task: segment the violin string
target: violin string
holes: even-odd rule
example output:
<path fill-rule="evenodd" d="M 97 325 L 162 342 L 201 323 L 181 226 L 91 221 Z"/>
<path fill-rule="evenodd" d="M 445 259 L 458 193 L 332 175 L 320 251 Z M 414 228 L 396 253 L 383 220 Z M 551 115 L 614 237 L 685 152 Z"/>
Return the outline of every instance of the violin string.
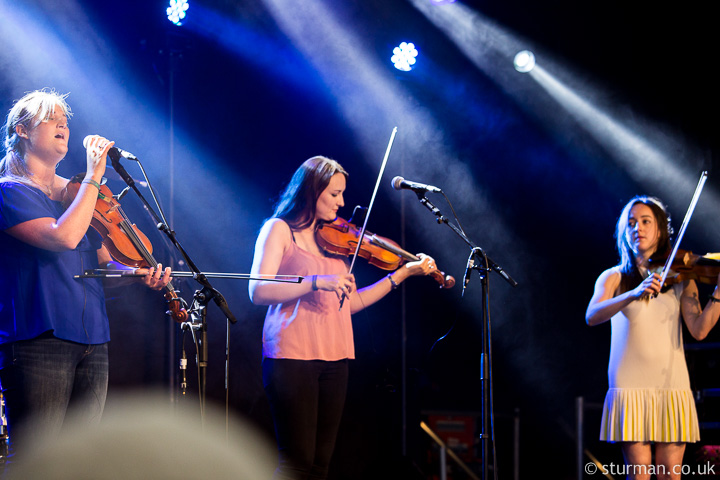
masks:
<path fill-rule="evenodd" d="M 410 261 L 418 261 L 420 258 L 400 248 L 390 244 L 379 238 L 374 234 L 370 239 L 370 243 L 378 246 L 398 256 Z"/>
<path fill-rule="evenodd" d="M 117 209 L 123 220 L 120 225 L 122 230 L 123 230 L 146 262 L 153 268 L 157 268 L 158 263 L 141 240 L 134 229 L 125 213 L 119 205 Z M 174 294 L 175 290 L 170 281 L 164 288 L 169 292 Z"/>
<path fill-rule="evenodd" d="M 130 240 L 133 245 L 144 260 L 149 263 L 151 267 L 156 267 L 157 263 L 140 239 L 130 223 L 129 220 L 121 209 L 118 210 L 123 218 L 123 221 L 119 224 L 122 230 Z"/>

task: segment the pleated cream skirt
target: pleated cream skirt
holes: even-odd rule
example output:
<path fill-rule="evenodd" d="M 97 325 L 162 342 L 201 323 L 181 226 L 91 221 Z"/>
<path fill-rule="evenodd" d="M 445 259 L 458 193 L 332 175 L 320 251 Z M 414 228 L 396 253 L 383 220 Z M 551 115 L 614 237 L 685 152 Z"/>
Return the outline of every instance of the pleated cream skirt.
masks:
<path fill-rule="evenodd" d="M 600 440 L 613 442 L 632 441 L 677 442 L 697 442 L 700 438 L 698 418 L 693 396 L 691 390 L 665 389 L 609 389 L 605 398 L 601 423 Z"/>

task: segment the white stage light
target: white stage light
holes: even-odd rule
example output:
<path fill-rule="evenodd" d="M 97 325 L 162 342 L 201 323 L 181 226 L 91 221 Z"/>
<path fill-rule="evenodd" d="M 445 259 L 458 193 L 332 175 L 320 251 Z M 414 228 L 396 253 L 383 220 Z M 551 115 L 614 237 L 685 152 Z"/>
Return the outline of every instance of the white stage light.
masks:
<path fill-rule="evenodd" d="M 186 12 L 189 8 L 189 4 L 187 0 L 170 0 L 169 6 L 166 10 L 167 15 L 169 20 L 178 26 L 182 25 L 182 20 L 186 17 Z"/>
<path fill-rule="evenodd" d="M 415 63 L 418 52 L 413 43 L 403 42 L 398 46 L 394 48 L 391 60 L 397 70 L 410 71 Z"/>
<path fill-rule="evenodd" d="M 517 71 L 523 73 L 527 73 L 531 71 L 535 65 L 535 56 L 530 50 L 524 50 L 517 53 L 514 58 L 514 66 Z"/>

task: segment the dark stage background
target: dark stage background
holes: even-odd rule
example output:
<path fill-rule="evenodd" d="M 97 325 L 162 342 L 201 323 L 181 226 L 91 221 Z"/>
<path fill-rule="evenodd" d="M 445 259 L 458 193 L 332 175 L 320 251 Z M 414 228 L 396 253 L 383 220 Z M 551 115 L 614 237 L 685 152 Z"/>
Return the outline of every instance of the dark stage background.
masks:
<path fill-rule="evenodd" d="M 319 154 L 338 159 L 350 173 L 343 217 L 369 202 L 392 128 L 398 132 L 367 229 L 400 242 L 408 251 L 432 254 L 442 269 L 461 280 L 470 249 L 448 228 L 437 223 L 411 192 L 391 190 L 390 179 L 395 176 L 443 187 L 469 237 L 520 283 L 515 289 L 494 273 L 489 278 L 498 463 L 501 479 L 513 475 L 512 413 L 520 412 L 520 477 L 551 472 L 552 478 L 575 478 L 574 412 L 576 396 L 600 404 L 605 394 L 610 325 L 587 328 L 583 316 L 598 274 L 616 262 L 612 229 L 625 201 L 639 192 L 660 196 L 669 205 L 677 231 L 702 169 L 710 170 L 709 181 L 682 246 L 699 253 L 718 251 L 717 174 L 714 170 L 718 102 L 712 70 L 717 47 L 710 4 L 691 2 L 665 7 L 650 2 L 472 1 L 443 5 L 397 0 L 332 1 L 192 0 L 185 25 L 177 28 L 164 17 L 165 3 L 157 0 L 115 2 L 27 0 L 0 0 L 0 105 L 5 113 L 24 92 L 45 87 L 68 93 L 73 112 L 70 153 L 58 170 L 67 177 L 84 169 L 83 137 L 99 133 L 140 157 L 179 240 L 203 271 L 249 273 L 256 233 L 291 174 L 304 159 Z M 439 471 L 419 422 L 431 412 L 476 414 L 480 409 L 481 282 L 475 274 L 463 298 L 459 286 L 444 292 L 431 279 L 414 279 L 376 305 L 354 316 L 357 358 L 353 363 L 349 397 L 332 473 L 333 478 L 430 478 Z M 181 399 L 178 388 L 179 328 L 165 317 L 162 296 L 135 286 L 107 290 L 113 335 L 109 406 L 120 392 L 161 388 L 175 401 L 193 402 L 197 395 L 193 343 L 187 338 L 189 390 Z M 213 280 L 239 321 L 229 327 L 229 408 L 272 436 L 271 420 L 261 381 L 261 330 L 265 309 L 249 303 L 246 280 Z M 212 403 L 224 403 L 226 323 L 217 306 L 208 308 L 210 358 L 206 393 Z M 186 269 L 131 193 L 122 200 L 125 211 L 152 240 L 158 260 Z M 715 353 L 711 350 L 691 350 L 694 388 L 716 387 Z M 389 60 L 391 49 L 402 41 L 414 41 L 420 53 L 416 71 L 396 71 Z M 622 462 L 617 450 L 596 443 L 598 420 L 590 408 L 585 434 L 588 449 L 604 463 Z M 513 54 L 527 47 L 535 52 L 541 73 L 519 74 L 512 67 Z M 386 273 L 360 262 L 355 271 L 362 286 Z M 407 402 L 402 401 L 402 322 L 406 324 Z M 428 196 L 448 218 L 453 212 L 440 194 Z M 184 298 L 190 300 L 196 283 L 176 280 Z M 143 177 L 136 164 L 124 163 L 136 180 Z M 121 180 L 109 178 L 112 191 L 123 189 Z M 704 408 L 702 420 L 712 420 L 712 409 Z M 716 436 L 710 429 L 702 434 L 709 443 Z M 408 422 L 405 436 L 402 431 L 403 410 Z M 718 331 L 703 343 L 712 346 Z"/>

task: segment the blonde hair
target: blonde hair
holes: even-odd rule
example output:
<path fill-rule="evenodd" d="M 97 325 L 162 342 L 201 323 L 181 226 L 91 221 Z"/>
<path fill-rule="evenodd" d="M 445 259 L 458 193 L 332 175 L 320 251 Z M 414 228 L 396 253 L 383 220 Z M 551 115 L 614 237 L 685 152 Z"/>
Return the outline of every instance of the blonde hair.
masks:
<path fill-rule="evenodd" d="M 68 119 L 72 116 L 72 112 L 66 101 L 68 94 L 60 94 L 50 89 L 43 89 L 28 93 L 18 100 L 9 111 L 6 122 L 2 128 L 5 135 L 4 144 L 6 155 L 0 161 L 0 179 L 7 179 L 24 182 L 31 176 L 24 161 L 25 149 L 25 141 L 16 131 L 18 126 L 22 125 L 29 131 L 35 128 L 43 122 L 48 121 L 55 113 L 56 107 L 59 106 Z"/>

